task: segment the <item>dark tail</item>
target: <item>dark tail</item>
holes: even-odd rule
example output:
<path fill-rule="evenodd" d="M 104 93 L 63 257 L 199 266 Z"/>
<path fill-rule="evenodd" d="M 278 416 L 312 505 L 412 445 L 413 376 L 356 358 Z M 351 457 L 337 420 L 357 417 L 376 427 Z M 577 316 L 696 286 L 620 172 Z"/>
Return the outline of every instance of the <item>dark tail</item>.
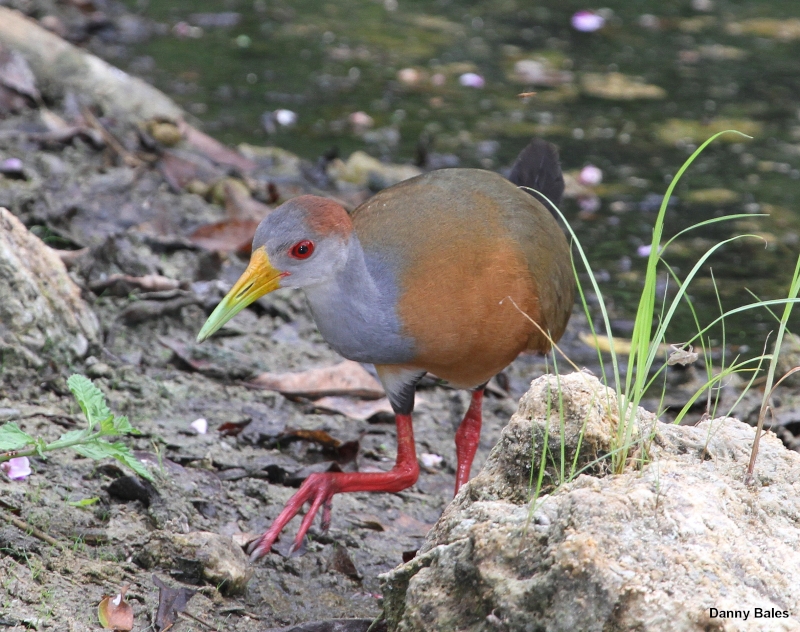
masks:
<path fill-rule="evenodd" d="M 541 139 L 535 138 L 520 152 L 510 172 L 509 180 L 517 186 L 528 187 L 539 192 L 551 200 L 556 206 L 560 205 L 565 186 L 559 160 L 558 150 L 554 145 Z M 527 191 L 541 201 L 552 212 L 548 203 L 534 191 Z"/>

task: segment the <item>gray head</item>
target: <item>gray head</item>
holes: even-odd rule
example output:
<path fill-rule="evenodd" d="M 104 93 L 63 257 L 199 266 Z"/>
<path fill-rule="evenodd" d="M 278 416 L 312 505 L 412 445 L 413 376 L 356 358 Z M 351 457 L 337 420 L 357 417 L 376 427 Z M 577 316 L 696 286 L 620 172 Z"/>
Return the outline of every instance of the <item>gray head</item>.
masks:
<path fill-rule="evenodd" d="M 309 195 L 305 195 L 290 200 L 272 212 L 261 222 L 256 231 L 252 247 L 253 254 L 263 248 L 272 267 L 282 275 L 281 287 L 307 287 L 323 283 L 339 272 L 347 259 L 349 241 L 353 231 L 352 223 L 346 211 L 339 205 L 327 199 Z"/>
<path fill-rule="evenodd" d="M 247 269 L 210 316 L 198 336 L 198 342 L 206 339 L 237 313 L 262 296 L 280 287 L 311 287 L 326 283 L 335 277 L 347 262 L 353 227 L 347 212 L 339 205 L 327 199 L 309 195 L 305 195 L 293 199 L 271 212 L 259 225 L 254 236 L 251 259 Z"/>

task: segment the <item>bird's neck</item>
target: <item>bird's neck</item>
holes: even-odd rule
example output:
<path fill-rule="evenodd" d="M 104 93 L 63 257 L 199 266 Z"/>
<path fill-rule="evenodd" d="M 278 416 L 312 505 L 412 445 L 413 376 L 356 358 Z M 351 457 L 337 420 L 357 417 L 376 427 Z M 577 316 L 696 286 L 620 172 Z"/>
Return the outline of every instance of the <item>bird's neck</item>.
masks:
<path fill-rule="evenodd" d="M 348 243 L 348 255 L 344 265 L 336 275 L 327 282 L 304 288 L 316 323 L 325 340 L 339 353 L 345 357 L 356 361 L 377 364 L 396 364 L 409 361 L 413 354 L 412 341 L 403 335 L 396 309 L 398 292 L 396 279 L 391 266 L 377 255 L 366 254 L 357 236 L 353 234 Z"/>

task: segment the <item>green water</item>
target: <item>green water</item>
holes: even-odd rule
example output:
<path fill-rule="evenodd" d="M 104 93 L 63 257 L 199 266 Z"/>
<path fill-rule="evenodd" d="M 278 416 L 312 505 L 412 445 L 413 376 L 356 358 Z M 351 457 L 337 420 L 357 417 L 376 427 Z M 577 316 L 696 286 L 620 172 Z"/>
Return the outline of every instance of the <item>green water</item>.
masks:
<path fill-rule="evenodd" d="M 722 302 L 726 309 L 750 301 L 746 286 L 764 298 L 778 298 L 784 293 L 799 250 L 800 218 L 800 32 L 796 1 L 702 2 L 609 1 L 608 23 L 600 32 L 580 33 L 570 27 L 570 16 L 577 10 L 595 7 L 576 2 L 352 0 L 340 3 L 305 0 L 289 2 L 172 0 L 129 5 L 170 28 L 197 12 L 234 11 L 242 16 L 236 27 L 203 29 L 202 38 L 178 38 L 171 30 L 139 47 L 130 62 L 131 71 L 144 75 L 204 121 L 206 129 L 226 143 L 277 144 L 313 161 L 335 147 L 343 158 L 358 149 L 395 162 L 411 162 L 418 157 L 420 144 L 432 152 L 456 156 L 462 166 L 507 167 L 533 134 L 543 136 L 560 147 L 564 171 L 574 171 L 591 162 L 603 170 L 599 211 L 581 214 L 576 200 L 566 200 L 563 208 L 589 255 L 623 336 L 635 308 L 645 263 L 636 248 L 649 241 L 659 195 L 698 142 L 664 141 L 663 125 L 671 118 L 692 122 L 728 119 L 756 128 L 754 140 L 716 143 L 695 163 L 677 190 L 677 199 L 667 215 L 666 237 L 697 221 L 724 214 L 769 212 L 771 217 L 715 225 L 684 237 L 665 258 L 683 275 L 709 245 L 734 234 L 764 232 L 764 240 L 743 240 L 726 247 L 711 260 Z M 580 77 L 587 72 L 631 74 L 667 91 L 664 99 L 623 101 L 598 98 L 580 91 Z M 536 57 L 546 60 L 553 71 L 574 73 L 572 82 L 554 88 L 535 86 L 536 96 L 521 100 L 517 95 L 533 86 L 512 81 L 514 62 Z M 727 342 L 759 347 L 773 325 L 769 315 L 752 313 L 728 322 Z M 690 292 L 705 323 L 719 313 L 712 284 L 707 273 Z M 262 113 L 283 108 L 297 113 L 297 125 L 267 134 L 261 123 Z M 677 319 L 671 341 L 685 340 L 695 328 L 686 310 Z M 354 132 L 347 117 L 360 110 L 375 120 L 367 134 Z M 469 69 L 485 78 L 483 89 L 462 87 L 457 78 Z M 693 191 L 725 188 L 722 200 L 692 200 Z M 398 72 L 411 67 L 421 79 L 413 86 L 398 80 Z M 776 17 L 787 31 L 774 33 L 775 24 L 748 23 L 748 19 Z M 141 56 L 153 57 L 156 67 L 150 71 Z M 433 85 L 432 76 L 444 75 L 444 85 Z"/>

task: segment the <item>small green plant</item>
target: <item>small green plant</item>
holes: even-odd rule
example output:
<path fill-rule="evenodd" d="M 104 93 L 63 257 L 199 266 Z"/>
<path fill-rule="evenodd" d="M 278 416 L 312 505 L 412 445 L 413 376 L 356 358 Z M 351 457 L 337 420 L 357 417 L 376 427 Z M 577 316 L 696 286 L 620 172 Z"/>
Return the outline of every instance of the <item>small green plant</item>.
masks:
<path fill-rule="evenodd" d="M 695 263 L 682 280 L 663 258 L 664 251 L 677 239 L 690 231 L 719 222 L 754 216 L 750 214 L 736 214 L 705 220 L 680 231 L 669 239 L 662 241 L 665 216 L 669 201 L 680 178 L 705 148 L 722 134 L 733 133 L 746 136 L 734 130 L 727 130 L 710 137 L 684 162 L 667 189 L 654 225 L 644 283 L 629 345 L 627 367 L 624 375 L 619 365 L 617 348 L 604 298 L 584 250 L 574 232 L 558 208 L 550 201 L 550 206 L 563 221 L 571 237 L 576 256 L 573 265 L 580 300 L 587 316 L 602 372 L 602 382 L 615 392 L 619 421 L 617 433 L 608 453 L 599 458 L 609 458 L 611 472 L 621 473 L 633 456 L 642 466 L 649 461 L 650 436 L 637 429 L 637 410 L 646 393 L 659 379 L 664 380 L 667 368 L 671 363 L 668 359 L 656 368 L 656 363 L 667 347 L 667 329 L 679 305 L 685 302 L 694 318 L 698 333 L 688 341 L 672 346 L 672 355 L 692 354 L 692 344 L 700 345 L 699 353 L 703 358 L 708 378 L 675 417 L 674 423 L 679 423 L 702 395 L 707 394 L 706 416 L 715 416 L 718 401 L 713 395 L 727 377 L 735 373 L 749 374 L 750 380 L 728 414 L 729 415 L 753 384 L 765 361 L 769 364 L 761 412 L 746 478 L 751 480 L 758 448 L 758 443 L 773 386 L 777 356 L 790 313 L 800 294 L 800 257 L 797 263 L 787 298 L 754 302 L 724 311 L 717 293 L 720 315 L 706 326 L 701 326 L 687 289 L 711 256 L 724 245 L 742 238 L 760 238 L 756 235 L 736 235 L 712 245 Z M 782 317 L 775 316 L 779 326 L 774 352 L 769 354 L 766 347 L 760 356 L 744 360 L 735 359 L 727 362 L 723 351 L 720 367 L 713 368 L 708 332 L 714 327 L 722 326 L 723 348 L 725 344 L 725 319 L 731 315 L 754 309 L 769 309 L 774 305 L 784 305 Z M 538 477 L 531 471 L 532 512 L 542 492 L 546 463 L 550 458 L 559 485 L 571 480 L 587 467 L 577 470 L 575 462 L 565 477 L 565 451 L 562 444 L 559 463 L 547 441 L 554 439 L 545 434 L 539 455 Z M 595 294 L 607 340 L 611 367 L 607 365 L 601 353 L 600 334 L 596 331 L 584 288 L 581 283 L 577 264 L 582 264 Z M 663 264 L 671 280 L 678 287 L 670 300 L 665 290 L 661 299 L 661 309 L 657 309 L 657 270 Z M 559 406 L 559 415 L 563 415 L 561 400 L 553 402 L 548 398 L 548 416 L 554 404 Z M 661 404 L 656 414 L 661 415 L 666 386 L 664 382 L 661 394 Z M 581 430 L 579 441 L 583 438 L 584 425 Z M 557 345 L 552 346 L 563 355 Z"/>
<path fill-rule="evenodd" d="M 120 441 L 111 442 L 107 438 L 140 433 L 131 426 L 126 416 L 116 416 L 109 410 L 102 392 L 88 379 L 82 375 L 74 374 L 67 381 L 68 386 L 78 402 L 87 421 L 87 427 L 66 432 L 56 441 L 48 443 L 25 432 L 12 422 L 0 425 L 0 463 L 16 458 L 38 455 L 43 457 L 46 452 L 62 449 L 70 448 L 83 456 L 96 460 L 110 457 L 114 458 L 148 480 L 152 480 L 152 476 L 145 466 L 135 458 L 128 447 Z"/>

